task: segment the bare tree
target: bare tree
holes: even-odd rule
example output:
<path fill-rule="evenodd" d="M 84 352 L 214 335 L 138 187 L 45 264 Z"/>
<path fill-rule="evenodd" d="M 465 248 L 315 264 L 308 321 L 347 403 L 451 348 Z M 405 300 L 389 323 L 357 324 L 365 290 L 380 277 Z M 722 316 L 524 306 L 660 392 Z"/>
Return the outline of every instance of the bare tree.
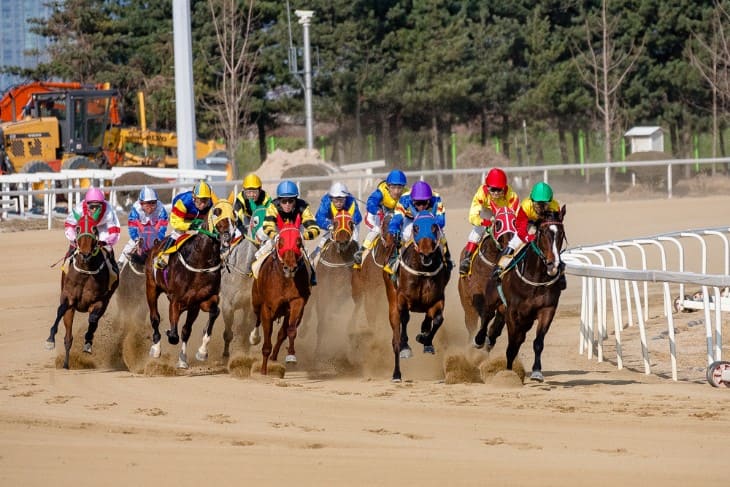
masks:
<path fill-rule="evenodd" d="M 575 48 L 579 53 L 574 57 L 578 69 L 584 81 L 594 91 L 596 109 L 603 119 L 605 161 L 613 161 L 612 132 L 618 119 L 618 90 L 637 60 L 644 46 L 645 39 L 642 39 L 641 45 L 637 47 L 632 41 L 629 51 L 620 51 L 614 40 L 614 35 L 617 29 L 617 17 L 610 19 L 607 10 L 608 0 L 603 0 L 600 18 L 591 18 L 587 15 L 584 23 L 585 33 L 585 49 Z"/>
<path fill-rule="evenodd" d="M 221 70 L 218 76 L 217 88 L 212 102 L 206 104 L 217 116 L 220 127 L 225 139 L 229 157 L 233 159 L 239 145 L 249 128 L 249 118 L 251 107 L 251 96 L 258 51 L 252 48 L 251 33 L 255 0 L 208 0 L 219 55 L 218 59 Z"/>
<path fill-rule="evenodd" d="M 693 42 L 689 43 L 687 51 L 691 64 L 695 66 L 700 74 L 710 86 L 712 93 L 712 158 L 717 157 L 718 153 L 719 129 L 719 106 L 730 99 L 729 69 L 730 65 L 730 47 L 726 30 L 730 16 L 720 3 L 716 1 L 709 32 L 693 33 L 692 38 Z M 715 168 L 713 163 L 713 173 Z"/>

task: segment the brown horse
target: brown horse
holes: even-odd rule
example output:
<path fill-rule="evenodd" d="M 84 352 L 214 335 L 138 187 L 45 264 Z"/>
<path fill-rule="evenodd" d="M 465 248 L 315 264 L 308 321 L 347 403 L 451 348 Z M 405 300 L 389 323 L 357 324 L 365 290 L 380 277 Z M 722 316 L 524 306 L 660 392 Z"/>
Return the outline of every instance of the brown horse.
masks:
<path fill-rule="evenodd" d="M 254 281 L 252 291 L 252 303 L 256 319 L 255 327 L 250 336 L 250 342 L 255 345 L 260 339 L 259 326 L 263 325 L 264 342 L 262 348 L 262 359 L 261 374 L 266 375 L 269 358 L 276 361 L 281 346 L 285 338 L 289 339 L 288 353 L 285 360 L 289 364 L 296 363 L 296 359 L 294 343 L 307 301 L 311 293 L 309 272 L 304 261 L 302 238 L 299 228 L 300 224 L 300 217 L 293 223 L 286 223 L 280 220 L 275 252 L 266 257 L 258 272 L 258 276 Z M 271 339 L 274 321 L 280 318 L 284 318 L 278 334 L 276 343 L 272 350 Z"/>
<path fill-rule="evenodd" d="M 337 321 L 337 313 L 343 306 L 352 302 L 352 288 L 351 284 L 354 261 L 353 257 L 358 248 L 357 242 L 353 240 L 353 232 L 355 227 L 350 214 L 347 210 L 341 210 L 333 217 L 333 227 L 330 238 L 323 247 L 316 268 L 319 284 L 314 292 L 317 312 L 317 338 L 315 355 L 319 356 L 321 349 L 322 341 L 327 334 L 327 328 L 333 324 L 340 325 Z"/>
<path fill-rule="evenodd" d="M 471 338 L 472 345 L 476 348 L 482 348 L 484 344 L 484 338 L 486 333 L 476 336 L 478 320 L 485 312 L 485 281 L 491 278 L 492 271 L 497 262 L 500 253 L 515 233 L 515 214 L 510 207 L 498 207 L 494 212 L 494 219 L 493 223 L 481 239 L 472 261 L 471 271 L 469 275 L 460 277 L 458 284 L 459 295 L 464 312 L 465 324 Z M 480 329 L 486 330 L 486 323 L 482 323 Z M 498 314 L 496 319 L 503 319 L 502 315 Z M 463 251 L 461 260 L 467 255 Z"/>
<path fill-rule="evenodd" d="M 382 236 L 376 238 L 371 249 L 363 259 L 361 269 L 353 272 L 351 281 L 352 295 L 355 305 L 354 316 L 358 317 L 364 315 L 368 324 L 378 323 L 378 310 L 382 309 L 383 285 L 383 267 L 387 264 L 390 253 L 386 250 Z M 387 213 L 384 218 L 381 227 L 386 229 L 392 217 L 392 213 Z"/>
<path fill-rule="evenodd" d="M 397 270 L 397 285 L 385 271 L 383 274 L 389 306 L 389 319 L 392 331 L 392 344 L 395 362 L 392 381 L 401 382 L 400 358 L 410 358 L 412 354 L 408 341 L 407 328 L 411 312 L 425 313 L 420 332 L 416 337 L 416 341 L 422 344 L 424 353 L 436 354 L 432 340 L 443 322 L 443 311 L 445 303 L 445 289 L 450 277 L 450 269 L 445 260 L 439 241 L 440 230 L 433 215 L 429 212 L 423 212 L 415 216 L 413 223 L 413 242 L 405 246 L 398 259 Z M 385 250 L 395 251 L 396 244 L 395 237 L 391 234 L 385 234 Z"/>
<path fill-rule="evenodd" d="M 533 324 L 537 319 L 536 337 L 533 342 L 534 360 L 532 367 L 531 379 L 540 382 L 544 381 L 541 362 L 541 354 L 544 347 L 544 339 L 550 327 L 556 311 L 561 293 L 565 286 L 563 271 L 564 266 L 560 255 L 566 240 L 563 222 L 565 206 L 558 212 L 550 212 L 538 223 L 535 238 L 532 242 L 524 246 L 507 268 L 512 270 L 503 275 L 500 283 L 490 279 L 486 285 L 487 312 L 482 321 L 482 326 L 492 318 L 488 314 L 498 311 L 505 315 L 508 332 L 508 345 L 506 351 L 507 369 L 510 370 L 528 331 L 532 328 Z M 493 347 L 503 328 L 505 322 L 496 320 L 489 327 L 487 334 L 488 350 Z"/>
<path fill-rule="evenodd" d="M 218 303 L 221 278 L 221 253 L 228 249 L 235 227 L 232 205 L 227 200 L 220 200 L 210 211 L 200 230 L 188 231 L 191 235 L 178 251 L 171 255 L 168 264 L 163 271 L 154 267 L 154 257 L 160 249 L 160 244 L 151 251 L 146 262 L 146 293 L 153 333 L 153 343 L 149 352 L 151 357 L 158 358 L 161 352 L 159 325 L 160 319 L 157 302 L 160 294 L 164 292 L 169 300 L 169 312 L 170 328 L 167 332 L 169 344 L 176 345 L 182 337 L 182 345 L 177 365 L 178 368 L 187 368 L 187 344 L 193 324 L 201 309 L 209 313 L 208 323 L 203 336 L 203 341 L 195 356 L 199 360 L 206 360 L 208 355 L 207 347 L 210 340 L 214 323 L 219 313 Z M 178 321 L 183 310 L 187 313 L 181 336 L 178 335 Z"/>
<path fill-rule="evenodd" d="M 72 328 L 75 311 L 90 313 L 83 351 L 91 354 L 94 334 L 114 292 L 119 284 L 117 279 L 110 288 L 109 263 L 98 238 L 99 234 L 96 224 L 90 216 L 84 214 L 79 220 L 76 227 L 76 248 L 70 258 L 68 270 L 62 273 L 60 302 L 55 321 L 50 330 L 50 334 L 46 342 L 46 348 L 52 350 L 55 346 L 55 338 L 61 318 L 63 318 L 66 331 L 64 340 L 65 350 L 64 368 L 69 369 L 69 357 L 73 339 Z"/>

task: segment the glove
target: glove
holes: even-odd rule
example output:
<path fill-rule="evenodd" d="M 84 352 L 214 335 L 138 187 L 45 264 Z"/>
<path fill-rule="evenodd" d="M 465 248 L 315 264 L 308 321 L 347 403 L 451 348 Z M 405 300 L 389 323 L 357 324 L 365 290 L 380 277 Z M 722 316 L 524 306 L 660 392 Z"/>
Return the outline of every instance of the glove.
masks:
<path fill-rule="evenodd" d="M 536 236 L 536 234 L 528 234 L 525 239 L 525 242 L 528 243 L 529 243 L 535 240 Z"/>
<path fill-rule="evenodd" d="M 482 221 L 481 225 L 486 228 L 489 228 L 492 224 L 493 223 L 491 219 L 482 219 Z"/>
<path fill-rule="evenodd" d="M 327 231 L 331 233 L 332 232 L 334 228 L 332 224 L 329 224 L 327 228 Z"/>
<path fill-rule="evenodd" d="M 190 223 L 189 230 L 199 230 L 203 223 L 203 220 L 199 219 L 195 219 Z"/>
<path fill-rule="evenodd" d="M 304 239 L 307 240 L 311 240 L 315 238 L 315 236 L 314 232 L 310 230 L 306 230 L 303 234 Z"/>

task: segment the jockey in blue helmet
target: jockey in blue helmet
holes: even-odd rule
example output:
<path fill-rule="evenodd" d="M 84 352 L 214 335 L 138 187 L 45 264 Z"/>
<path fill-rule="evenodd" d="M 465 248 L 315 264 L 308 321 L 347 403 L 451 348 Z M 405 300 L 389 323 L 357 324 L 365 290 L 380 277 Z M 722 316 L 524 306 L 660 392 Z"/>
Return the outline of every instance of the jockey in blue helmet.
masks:
<path fill-rule="evenodd" d="M 365 218 L 365 224 L 370 229 L 360 248 L 354 255 L 354 269 L 360 269 L 362 262 L 364 253 L 372 247 L 375 240 L 381 233 L 382 221 L 386 214 L 394 212 L 399 199 L 404 193 L 407 182 L 406 174 L 399 170 L 393 170 L 387 176 L 385 180 L 380 182 L 377 187 L 368 198 L 366 205 L 367 210 Z"/>

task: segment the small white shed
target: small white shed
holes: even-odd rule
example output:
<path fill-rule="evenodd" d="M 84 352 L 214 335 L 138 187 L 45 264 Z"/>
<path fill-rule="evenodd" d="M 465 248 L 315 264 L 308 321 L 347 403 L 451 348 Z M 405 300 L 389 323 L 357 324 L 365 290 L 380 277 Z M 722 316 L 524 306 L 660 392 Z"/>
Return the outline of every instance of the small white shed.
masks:
<path fill-rule="evenodd" d="M 655 126 L 638 126 L 632 128 L 623 135 L 629 138 L 631 153 L 653 151 L 663 152 L 664 150 L 663 131 L 661 127 Z"/>

